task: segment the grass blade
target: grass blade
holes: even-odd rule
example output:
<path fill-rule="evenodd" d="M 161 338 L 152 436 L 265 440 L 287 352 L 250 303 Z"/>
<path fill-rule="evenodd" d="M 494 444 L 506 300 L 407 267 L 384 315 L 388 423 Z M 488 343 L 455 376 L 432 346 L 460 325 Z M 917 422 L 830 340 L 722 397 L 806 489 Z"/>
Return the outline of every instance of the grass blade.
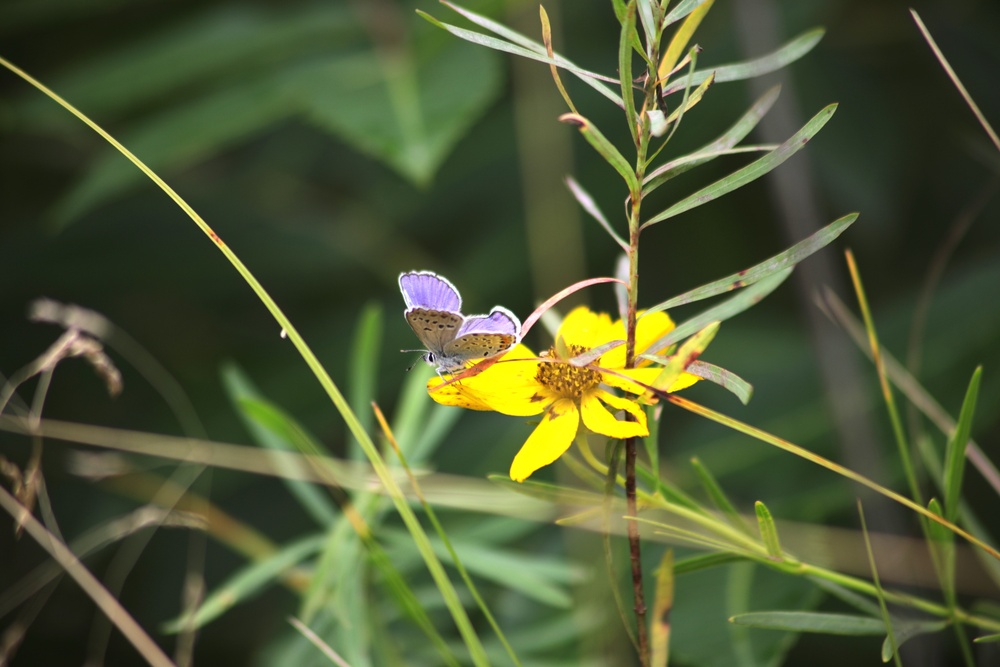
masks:
<path fill-rule="evenodd" d="M 381 347 L 383 327 L 383 319 L 381 307 L 371 302 L 363 309 L 356 328 L 349 359 L 348 385 L 351 389 L 349 393 L 349 403 L 358 417 L 359 422 L 366 432 L 370 431 L 373 423 L 371 412 L 368 407 L 377 395 L 378 366 L 381 355 Z M 364 454 L 355 438 L 348 432 L 348 440 L 351 456 L 355 459 L 364 459 Z"/>
<path fill-rule="evenodd" d="M 885 645 L 888 644 L 890 651 L 889 656 L 895 661 L 896 667 L 903 667 L 899 653 L 899 644 L 896 638 L 891 617 L 888 610 L 879 577 L 872 546 L 861 502 L 859 498 L 857 505 L 867 555 L 882 619 L 887 635 L 883 646 L 882 657 L 884 662 L 889 661 L 886 656 Z"/>
<path fill-rule="evenodd" d="M 690 195 L 643 223 L 642 228 L 670 218 L 714 200 L 747 184 L 767 174 L 803 148 L 808 142 L 830 119 L 838 107 L 832 103 L 818 113 L 790 138 L 773 151 L 724 178 Z"/>
<path fill-rule="evenodd" d="M 644 314 L 665 310 L 721 294 L 738 288 L 753 284 L 780 271 L 794 266 L 834 241 L 858 218 L 859 213 L 851 213 L 838 219 L 786 250 L 754 266 L 691 290 L 647 309 Z"/>
<path fill-rule="evenodd" d="M 968 386 L 954 433 L 948 441 L 945 452 L 944 477 L 944 517 L 950 521 L 954 521 L 958 515 L 966 456 L 966 447 L 970 437 L 972 422 L 976 405 L 982 373 L 982 366 L 975 370 Z"/>

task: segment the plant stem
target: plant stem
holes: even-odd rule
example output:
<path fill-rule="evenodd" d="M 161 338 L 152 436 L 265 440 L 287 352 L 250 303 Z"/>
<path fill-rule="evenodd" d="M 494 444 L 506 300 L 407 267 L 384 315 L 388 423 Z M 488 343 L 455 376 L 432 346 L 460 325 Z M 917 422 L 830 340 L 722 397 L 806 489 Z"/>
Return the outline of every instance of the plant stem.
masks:
<path fill-rule="evenodd" d="M 646 157 L 650 135 L 648 126 L 640 120 L 643 116 L 640 112 L 639 119 L 636 163 L 635 172 L 637 185 L 630 194 L 628 299 L 626 313 L 626 369 L 635 366 L 635 342 L 637 311 L 638 279 L 638 245 L 641 228 L 640 214 L 642 198 L 642 188 L 647 162 Z M 647 610 L 644 598 L 639 528 L 636 519 L 630 519 L 627 524 L 636 620 L 636 630 L 640 662 L 645 667 L 649 664 L 649 648 L 646 615 Z M 636 474 L 637 438 L 628 438 L 625 443 L 625 488 L 628 514 L 631 518 L 638 515 L 636 497 Z M 655 77 L 648 77 L 644 109 L 655 94 Z M 627 122 L 636 123 L 637 118 L 629 118 Z"/>

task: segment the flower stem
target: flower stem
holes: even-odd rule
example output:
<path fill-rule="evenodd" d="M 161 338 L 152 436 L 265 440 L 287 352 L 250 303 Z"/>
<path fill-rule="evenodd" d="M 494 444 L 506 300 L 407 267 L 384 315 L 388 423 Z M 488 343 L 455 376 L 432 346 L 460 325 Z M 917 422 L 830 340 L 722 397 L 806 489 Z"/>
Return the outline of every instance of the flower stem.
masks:
<path fill-rule="evenodd" d="M 629 239 L 628 258 L 629 262 L 625 368 L 633 368 L 635 364 L 635 343 L 637 312 L 638 280 L 638 245 L 641 228 L 640 214 L 642 198 L 642 185 L 645 174 L 650 133 L 647 124 L 642 122 L 643 114 L 639 113 L 638 118 L 628 118 L 629 123 L 638 122 L 636 147 L 637 151 L 635 172 L 637 185 L 630 194 Z M 636 633 L 640 662 L 645 667 L 649 664 L 649 647 L 646 618 L 647 609 L 644 598 L 639 528 L 636 519 L 629 519 L 627 525 L 636 620 Z M 637 517 L 636 481 L 637 438 L 628 438 L 625 443 L 625 488 L 628 513 L 630 517 Z M 645 94 L 646 106 L 655 96 L 655 76 L 648 76 Z"/>

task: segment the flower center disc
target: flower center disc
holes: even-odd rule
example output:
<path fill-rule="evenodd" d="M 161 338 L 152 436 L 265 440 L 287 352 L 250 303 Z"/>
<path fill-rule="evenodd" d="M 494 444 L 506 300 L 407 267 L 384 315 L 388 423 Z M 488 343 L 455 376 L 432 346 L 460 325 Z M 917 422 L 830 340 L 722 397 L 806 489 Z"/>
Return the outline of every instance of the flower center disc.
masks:
<path fill-rule="evenodd" d="M 601 382 L 601 373 L 589 368 L 577 367 L 562 361 L 546 362 L 539 364 L 535 379 L 541 384 L 562 397 L 580 399 L 585 392 L 598 386 Z M 569 345 L 570 356 L 575 357 L 587 351 L 582 345 Z M 551 358 L 558 358 L 554 347 L 549 349 L 547 356 Z"/>

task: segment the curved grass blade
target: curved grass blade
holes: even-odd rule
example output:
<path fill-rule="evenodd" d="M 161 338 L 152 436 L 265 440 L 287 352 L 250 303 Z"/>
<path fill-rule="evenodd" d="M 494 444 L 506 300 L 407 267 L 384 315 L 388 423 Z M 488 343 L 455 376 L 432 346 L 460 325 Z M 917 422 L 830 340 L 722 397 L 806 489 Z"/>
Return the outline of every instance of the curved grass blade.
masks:
<path fill-rule="evenodd" d="M 753 386 L 745 380 L 729 370 L 707 362 L 697 360 L 687 367 L 686 372 L 697 376 L 719 385 L 732 393 L 746 406 L 749 402 L 753 393 Z"/>
<path fill-rule="evenodd" d="M 823 28 L 814 28 L 798 36 L 771 53 L 755 59 L 693 72 L 690 85 L 698 85 L 714 72 L 716 83 L 742 80 L 756 77 L 776 71 L 804 56 L 816 46 L 825 33 Z M 679 81 L 665 89 L 664 94 L 668 95 L 682 90 L 689 83 Z"/>
<path fill-rule="evenodd" d="M 953 523 L 958 515 L 966 456 L 966 448 L 970 438 L 971 427 L 977 400 L 982 372 L 982 366 L 976 368 L 968 386 L 954 433 L 948 441 L 945 452 L 944 479 L 944 517 Z"/>
<path fill-rule="evenodd" d="M 555 54 L 552 42 L 552 34 L 550 21 L 547 13 L 543 5 L 539 4 L 539 12 L 542 31 L 543 42 L 548 58 L 555 59 Z M 561 79 L 557 66 L 554 64 L 550 64 L 550 72 L 557 88 L 567 105 L 573 113 L 578 113 L 577 109 L 569 95 Z"/>
<path fill-rule="evenodd" d="M 784 251 L 754 266 L 686 292 L 654 306 L 644 311 L 643 315 L 676 307 L 714 296 L 759 282 L 762 279 L 781 271 L 792 267 L 831 243 L 843 233 L 858 217 L 859 213 L 851 213 L 838 219 Z"/>
<path fill-rule="evenodd" d="M 692 153 L 669 162 L 648 173 L 644 180 L 643 196 L 647 195 L 668 180 L 692 168 L 712 160 L 721 155 L 734 154 L 730 150 L 750 133 L 774 104 L 780 92 L 780 86 L 774 86 L 758 99 L 732 127 L 713 141 Z M 745 147 L 738 152 L 743 152 L 754 147 Z"/>
<path fill-rule="evenodd" d="M 804 147 L 808 142 L 829 120 L 837 109 L 837 104 L 831 104 L 819 112 L 804 126 L 790 138 L 773 151 L 726 177 L 688 196 L 644 223 L 642 229 L 714 200 L 763 176 L 781 164 Z"/>
<path fill-rule="evenodd" d="M 633 169 L 613 144 L 585 117 L 575 114 L 564 114 L 559 117 L 559 121 L 576 126 L 580 132 L 605 161 L 609 163 L 624 179 L 631 193 L 637 192 L 639 188 L 635 173 Z"/>
<path fill-rule="evenodd" d="M 858 498 L 857 506 L 868 559 L 880 612 L 887 635 L 884 643 L 882 652 L 883 662 L 888 662 L 884 645 L 888 644 L 890 649 L 890 658 L 894 659 L 897 667 L 903 667 L 899 653 L 899 647 L 880 581 L 878 571 L 861 501 Z"/>
<path fill-rule="evenodd" d="M 784 282 L 791 273 L 793 267 L 788 267 L 762 279 L 719 304 L 680 324 L 674 329 L 651 345 L 648 349 L 655 352 L 661 351 L 671 345 L 692 335 L 714 321 L 722 322 L 744 311 L 759 302 Z M 644 358 L 652 358 L 645 355 L 639 355 Z"/>

